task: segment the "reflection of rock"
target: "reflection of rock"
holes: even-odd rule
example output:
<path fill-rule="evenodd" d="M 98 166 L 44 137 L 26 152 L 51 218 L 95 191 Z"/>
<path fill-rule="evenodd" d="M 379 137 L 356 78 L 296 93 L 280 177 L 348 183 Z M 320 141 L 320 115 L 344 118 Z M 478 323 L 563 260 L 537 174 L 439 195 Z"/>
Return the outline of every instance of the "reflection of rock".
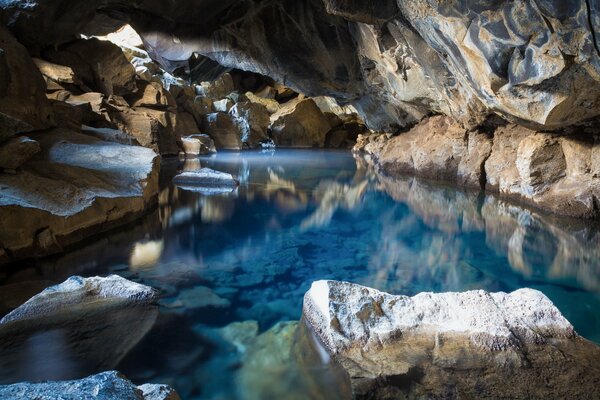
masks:
<path fill-rule="evenodd" d="M 161 240 L 159 241 L 151 241 L 135 243 L 129 261 L 129 265 L 132 270 L 150 268 L 157 264 L 161 257 L 164 246 L 164 242 Z"/>
<path fill-rule="evenodd" d="M 247 350 L 242 361 L 242 366 L 237 377 L 239 396 L 244 399 L 250 400 L 283 398 L 288 399 L 342 399 L 349 398 L 348 387 L 344 376 L 338 376 L 335 371 L 309 355 L 314 350 L 310 348 L 305 339 L 299 338 L 298 322 L 283 322 L 277 324 L 267 331 L 257 337 Z"/>
<path fill-rule="evenodd" d="M 152 303 L 156 300 L 157 293 L 154 289 L 134 283 L 114 275 L 107 278 L 87 278 L 73 277 L 59 285 L 48 288 L 0 320 L 0 371 L 9 372 L 19 367 L 22 376 L 29 380 L 59 379 L 74 378 L 94 371 L 114 368 L 119 362 L 146 334 L 154 324 L 158 311 Z M 0 381 L 6 380 L 5 376 L 0 376 Z"/>
<path fill-rule="evenodd" d="M 339 209 L 352 210 L 359 206 L 369 183 L 365 180 L 353 186 L 343 184 L 333 181 L 321 181 L 314 192 L 314 197 L 318 204 L 317 210 L 302 222 L 302 228 L 307 229 L 327 225 L 331 220 L 335 212 Z"/>
<path fill-rule="evenodd" d="M 600 377 L 600 348 L 576 335 L 571 325 L 543 293 L 529 289 L 521 289 L 509 294 L 478 291 L 459 293 L 422 293 L 412 297 L 392 295 L 349 283 L 330 281 L 314 282 L 304 299 L 303 315 L 327 350 L 345 367 L 351 377 L 355 395 L 359 398 L 424 397 L 442 397 L 451 391 L 454 396 L 483 397 L 564 397 L 573 398 L 600 395 L 596 382 Z"/>
<path fill-rule="evenodd" d="M 115 371 L 108 371 L 76 381 L 66 381 L 35 383 L 20 383 L 7 386 L 0 386 L 0 397 L 8 399 L 27 398 L 41 400 L 76 400 L 80 399 L 95 400 L 179 400 L 177 393 L 171 388 L 165 385 L 146 384 L 137 387 L 122 375 Z"/>
<path fill-rule="evenodd" d="M 203 168 L 196 171 L 186 171 L 174 177 L 173 182 L 179 187 L 185 190 L 199 192 L 206 195 L 232 192 L 234 190 L 239 186 L 239 181 L 235 179 L 232 175 L 224 172 L 217 171 L 207 168 Z"/>

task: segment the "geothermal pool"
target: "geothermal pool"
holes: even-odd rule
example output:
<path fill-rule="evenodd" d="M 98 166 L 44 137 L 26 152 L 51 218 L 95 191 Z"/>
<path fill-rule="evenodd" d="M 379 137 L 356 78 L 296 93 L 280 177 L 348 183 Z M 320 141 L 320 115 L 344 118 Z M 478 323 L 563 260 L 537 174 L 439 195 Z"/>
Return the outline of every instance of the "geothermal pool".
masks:
<path fill-rule="evenodd" d="M 5 362 L 0 361 L 0 384 L 32 380 L 81 378 L 107 369 L 117 369 L 136 383 L 154 382 L 172 385 L 184 399 L 216 399 L 305 398 L 310 393 L 319 393 L 322 398 L 342 397 L 344 380 L 315 359 L 300 365 L 297 347 L 302 338 L 293 321 L 300 320 L 303 295 L 314 280 L 327 279 L 349 281 L 397 294 L 470 290 L 509 291 L 524 287 L 536 288 L 548 296 L 582 336 L 600 343 L 600 237 L 598 228 L 582 222 L 548 216 L 480 193 L 468 192 L 412 178 L 391 179 L 377 175 L 366 163 L 345 151 L 281 150 L 264 152 L 224 153 L 181 163 L 176 160 L 164 162 L 161 179 L 163 187 L 157 209 L 135 225 L 92 240 L 83 247 L 59 257 L 30 263 L 0 274 L 0 316 L 46 286 L 61 282 L 71 275 L 89 276 L 115 274 L 159 289 L 162 295 L 158 310 L 120 315 L 98 324 L 98 334 L 92 339 L 68 332 L 69 326 L 47 331 L 25 332 L 19 346 L 0 343 Z M 229 172 L 242 182 L 233 193 L 209 196 L 177 188 L 169 182 L 177 171 L 197 169 L 201 166 Z M 98 353 L 110 355 L 98 362 Z"/>

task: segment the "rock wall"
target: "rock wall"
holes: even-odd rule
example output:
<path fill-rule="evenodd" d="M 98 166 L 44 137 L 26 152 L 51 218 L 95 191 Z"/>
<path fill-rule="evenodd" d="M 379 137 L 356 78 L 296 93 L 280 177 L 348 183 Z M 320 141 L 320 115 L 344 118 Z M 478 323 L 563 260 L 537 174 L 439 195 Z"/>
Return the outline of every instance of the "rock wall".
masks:
<path fill-rule="evenodd" d="M 478 130 L 468 131 L 450 118 L 443 116 L 436 116 L 426 119 L 407 132 L 394 137 L 378 135 L 360 137 L 355 150 L 366 153 L 382 172 L 391 176 L 412 174 L 432 180 L 452 182 L 462 186 L 493 191 L 503 196 L 523 201 L 550 212 L 568 216 L 591 218 L 598 217 L 600 213 L 600 173 L 599 166 L 600 144 L 596 136 L 583 130 L 569 134 L 559 134 L 539 132 L 514 124 L 504 124 L 490 131 Z"/>
<path fill-rule="evenodd" d="M 93 0 L 74 7 L 66 7 L 64 0 L 29 2 L 15 0 L 3 3 L 2 19 L 27 47 L 63 44 L 81 33 L 109 33 L 119 26 L 118 20 L 130 22 L 142 36 L 151 56 L 169 72 L 182 69 L 193 75 L 199 71 L 215 71 L 215 61 L 225 67 L 234 67 L 267 75 L 308 95 L 331 95 L 342 101 L 355 103 L 373 128 L 388 129 L 410 125 L 429 112 L 444 113 L 468 127 L 476 126 L 492 113 L 536 128 L 557 129 L 599 116 L 600 55 L 597 36 L 599 9 L 593 2 L 578 0 L 566 4 L 560 0 L 497 2 L 474 0 L 451 0 L 446 2 L 386 0 L 374 4 L 360 1 L 306 0 L 233 1 L 195 0 L 174 5 L 156 1 Z"/>

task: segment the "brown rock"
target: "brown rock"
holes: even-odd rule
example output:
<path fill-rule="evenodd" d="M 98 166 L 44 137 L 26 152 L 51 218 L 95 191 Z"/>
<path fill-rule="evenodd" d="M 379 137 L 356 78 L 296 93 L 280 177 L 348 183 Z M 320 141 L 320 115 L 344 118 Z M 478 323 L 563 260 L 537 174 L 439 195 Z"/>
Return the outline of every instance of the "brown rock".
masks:
<path fill-rule="evenodd" d="M 232 120 L 239 130 L 241 135 L 241 140 L 244 145 L 253 148 L 258 148 L 260 143 L 269 139 L 267 132 L 270 121 L 269 114 L 266 107 L 258 103 L 253 103 L 249 102 L 241 102 L 234 105 L 229 112 Z"/>
<path fill-rule="evenodd" d="M 176 127 L 176 136 L 182 137 L 197 133 L 199 133 L 199 129 L 195 119 L 192 115 L 187 112 L 183 111 L 179 111 L 177 114 Z"/>
<path fill-rule="evenodd" d="M 177 106 L 176 102 L 172 95 L 166 90 L 163 87 L 160 83 L 154 82 L 138 81 L 137 84 L 138 89 L 136 93 L 126 96 L 125 98 L 131 107 L 145 107 L 159 109 L 169 109 L 174 110 Z"/>
<path fill-rule="evenodd" d="M 242 146 L 242 142 L 240 138 L 240 132 L 238 127 L 233 122 L 229 114 L 221 113 L 212 113 L 207 115 L 203 125 L 203 131 L 207 133 L 214 141 L 216 148 L 218 149 L 241 150 Z"/>
<path fill-rule="evenodd" d="M 565 157 L 563 153 L 561 145 L 558 140 L 547 134 L 536 133 L 523 139 L 519 144 L 517 151 L 516 166 L 519 172 L 521 183 L 521 194 L 528 196 L 536 195 L 543 192 L 560 179 L 565 176 L 566 166 Z"/>
<path fill-rule="evenodd" d="M 22 135 L 9 140 L 0 145 L 0 168 L 12 170 L 15 170 L 40 151 L 40 146 L 38 142 Z"/>
<path fill-rule="evenodd" d="M 235 90 L 233 79 L 229 73 L 225 73 L 215 80 L 211 82 L 203 82 L 196 86 L 196 94 L 213 99 L 221 99 L 225 97 Z"/>
<path fill-rule="evenodd" d="M 136 75 L 134 67 L 128 62 L 121 49 L 113 43 L 92 38 L 93 39 L 79 39 L 62 46 L 57 50 L 52 49 L 45 52 L 44 57 L 51 62 L 72 68 L 76 75 L 85 85 L 106 95 L 123 95 L 136 91 L 135 79 Z"/>
<path fill-rule="evenodd" d="M 46 87 L 44 79 L 25 48 L 4 27 L 0 27 L 0 112 L 21 121 L 35 129 L 46 129 L 54 124 L 51 105 L 45 95 Z M 12 128 L 6 127 L 7 132 L 17 130 L 21 132 L 27 130 L 24 126 L 11 121 Z M 3 141 L 7 138 L 5 133 Z"/>
<path fill-rule="evenodd" d="M 324 147 L 326 136 L 330 129 L 329 121 L 317 106 L 313 100 L 309 99 L 304 99 L 297 101 L 291 102 L 283 107 L 277 112 L 271 116 L 271 125 L 272 137 L 276 145 L 284 147 Z"/>
<path fill-rule="evenodd" d="M 0 112 L 0 144 L 10 138 L 19 133 L 24 133 L 29 132 L 33 130 L 32 126 L 18 119 L 12 117 L 6 114 Z"/>
<path fill-rule="evenodd" d="M 464 186 L 485 188 L 485 163 L 491 154 L 492 144 L 492 138 L 485 133 L 477 132 L 469 132 L 468 137 L 467 153 L 461 159 L 457 173 L 458 181 L 459 185 Z"/>

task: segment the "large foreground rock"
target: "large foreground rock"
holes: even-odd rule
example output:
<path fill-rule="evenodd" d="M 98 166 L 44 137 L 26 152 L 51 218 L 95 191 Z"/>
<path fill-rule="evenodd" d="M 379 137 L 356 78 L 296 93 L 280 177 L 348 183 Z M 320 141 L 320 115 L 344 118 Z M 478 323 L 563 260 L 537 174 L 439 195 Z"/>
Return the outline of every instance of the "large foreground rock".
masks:
<path fill-rule="evenodd" d="M 10 385 L 0 386 L 0 397 L 8 399 L 64 400 L 79 400 L 83 399 L 90 400 L 179 400 L 177 393 L 171 388 L 165 385 L 151 385 L 147 384 L 136 387 L 133 383 L 116 371 L 108 371 L 79 380 L 73 381 L 67 381 L 32 383 L 21 383 Z"/>
<path fill-rule="evenodd" d="M 31 365 L 20 375 L 31 381 L 73 378 L 100 370 L 114 369 L 120 361 L 146 334 L 153 326 L 158 314 L 157 302 L 157 291 L 149 287 L 129 281 L 116 275 L 104 278 L 98 277 L 85 278 L 73 276 L 61 284 L 50 287 L 35 296 L 0 320 L 0 382 L 9 379 L 15 365 L 20 365 L 28 359 Z M 43 351 L 33 354 L 26 350 L 35 340 L 45 343 Z"/>
<path fill-rule="evenodd" d="M 13 260 L 56 253 L 66 247 L 95 233 L 101 232 L 139 216 L 154 202 L 158 191 L 158 177 L 159 157 L 150 149 L 104 141 L 94 137 L 62 129 L 56 129 L 30 136 L 40 144 L 42 152 L 23 165 L 16 175 L 0 174 L 0 186 L 2 193 L 0 200 L 0 247 L 8 252 Z"/>
<path fill-rule="evenodd" d="M 392 295 L 354 284 L 332 281 L 315 281 L 304 297 L 303 317 L 329 353 L 346 368 L 352 379 L 355 395 L 360 398 L 444 397 L 449 398 L 545 398 L 593 398 L 600 395 L 600 348 L 577 335 L 571 325 L 545 295 L 535 290 L 521 289 L 509 294 L 474 291 L 459 293 L 421 293 L 413 297 Z"/>

